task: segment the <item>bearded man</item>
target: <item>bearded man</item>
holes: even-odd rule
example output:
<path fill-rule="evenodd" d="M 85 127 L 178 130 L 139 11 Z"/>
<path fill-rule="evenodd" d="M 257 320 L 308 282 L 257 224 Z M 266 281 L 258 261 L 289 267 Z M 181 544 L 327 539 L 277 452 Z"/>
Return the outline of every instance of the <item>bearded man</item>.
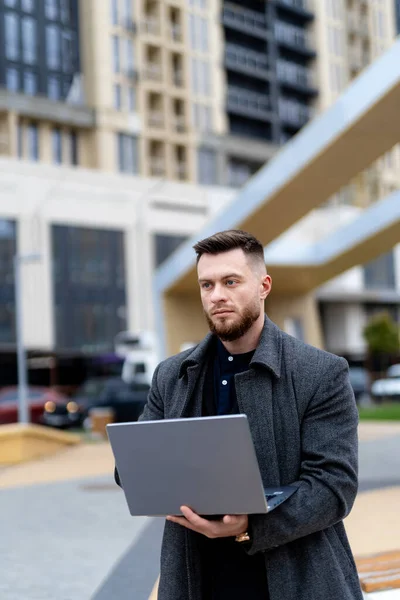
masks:
<path fill-rule="evenodd" d="M 264 313 L 265 301 L 271 290 L 272 281 L 266 270 L 262 244 L 250 234 L 237 229 L 218 233 L 196 244 L 198 279 L 202 304 L 211 333 L 195 347 L 165 360 L 157 367 L 142 419 L 153 420 L 243 413 L 247 415 L 264 487 L 291 485 L 296 487 L 294 494 L 271 513 L 263 515 L 226 515 L 216 519 L 203 518 L 185 506 L 181 507 L 182 516 L 167 516 L 162 549 L 158 600 L 363 600 L 357 573 L 342 521 L 350 513 L 357 491 L 357 433 L 358 415 L 345 360 L 299 341 L 280 330 Z"/>

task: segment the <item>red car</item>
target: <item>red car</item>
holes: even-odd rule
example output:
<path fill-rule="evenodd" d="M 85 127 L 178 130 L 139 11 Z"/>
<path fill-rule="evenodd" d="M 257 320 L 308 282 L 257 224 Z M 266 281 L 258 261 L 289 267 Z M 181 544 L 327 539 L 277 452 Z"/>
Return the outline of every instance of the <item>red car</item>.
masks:
<path fill-rule="evenodd" d="M 45 403 L 50 401 L 55 402 L 66 402 L 65 397 L 54 390 L 50 388 L 42 387 L 28 386 L 27 393 L 30 410 L 30 422 L 38 424 L 42 422 L 42 417 Z M 18 422 L 18 387 L 7 387 L 0 390 L 0 424 L 8 424 Z"/>

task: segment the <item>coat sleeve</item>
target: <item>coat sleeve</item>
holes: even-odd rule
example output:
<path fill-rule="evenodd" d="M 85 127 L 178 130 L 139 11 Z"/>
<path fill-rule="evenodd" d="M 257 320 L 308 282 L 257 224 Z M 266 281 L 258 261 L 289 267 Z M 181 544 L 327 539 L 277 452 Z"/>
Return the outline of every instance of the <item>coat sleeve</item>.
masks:
<path fill-rule="evenodd" d="M 160 420 L 164 418 L 164 410 L 163 403 L 158 386 L 158 380 L 160 365 L 158 365 L 155 370 L 152 380 L 152 382 L 145 407 L 139 419 L 140 421 L 153 420 Z M 114 467 L 114 477 L 116 484 L 122 487 L 117 467 Z"/>
<path fill-rule="evenodd" d="M 347 362 L 342 358 L 330 362 L 325 372 L 321 373 L 318 387 L 309 402 L 301 424 L 301 466 L 298 480 L 291 484 L 298 488 L 291 497 L 268 515 L 250 515 L 249 520 L 251 543 L 246 550 L 251 555 L 261 551 L 266 551 L 326 528 L 342 520 L 349 514 L 356 496 L 358 484 L 358 440 L 357 436 L 358 412 L 349 379 Z"/>

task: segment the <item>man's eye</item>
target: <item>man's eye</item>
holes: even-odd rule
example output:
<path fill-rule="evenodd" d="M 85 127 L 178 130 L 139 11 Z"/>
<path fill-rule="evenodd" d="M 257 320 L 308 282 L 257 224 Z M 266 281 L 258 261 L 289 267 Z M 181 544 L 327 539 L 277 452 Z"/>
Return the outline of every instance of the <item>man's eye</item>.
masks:
<path fill-rule="evenodd" d="M 210 284 L 206 282 L 207 283 L 204 283 L 200 286 L 204 289 L 209 289 L 210 285 Z"/>
<path fill-rule="evenodd" d="M 227 280 L 227 285 L 232 285 L 236 283 L 234 280 Z"/>

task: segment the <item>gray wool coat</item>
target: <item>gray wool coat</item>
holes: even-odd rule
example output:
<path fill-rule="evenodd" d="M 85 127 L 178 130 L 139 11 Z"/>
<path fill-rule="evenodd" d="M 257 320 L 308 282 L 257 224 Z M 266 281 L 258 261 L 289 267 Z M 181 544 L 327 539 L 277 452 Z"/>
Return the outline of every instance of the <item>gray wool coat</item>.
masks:
<path fill-rule="evenodd" d="M 363 600 L 358 577 L 342 520 L 350 513 L 357 491 L 357 462 L 358 448 L 357 435 L 358 413 L 349 380 L 347 362 L 343 359 L 305 344 L 283 332 L 266 317 L 263 332 L 248 371 L 235 376 L 236 393 L 240 412 L 247 414 L 264 486 L 294 485 L 298 488 L 291 498 L 267 515 L 251 515 L 248 519 L 252 542 L 246 550 L 251 555 L 263 553 L 271 600 Z M 212 335 L 210 333 L 198 346 L 163 361 L 156 369 L 147 404 L 141 418 L 145 420 L 201 416 L 202 392 L 207 354 Z M 177 524 L 166 521 L 161 554 L 158 600 L 200 600 L 202 580 L 198 546 L 199 535 Z"/>

